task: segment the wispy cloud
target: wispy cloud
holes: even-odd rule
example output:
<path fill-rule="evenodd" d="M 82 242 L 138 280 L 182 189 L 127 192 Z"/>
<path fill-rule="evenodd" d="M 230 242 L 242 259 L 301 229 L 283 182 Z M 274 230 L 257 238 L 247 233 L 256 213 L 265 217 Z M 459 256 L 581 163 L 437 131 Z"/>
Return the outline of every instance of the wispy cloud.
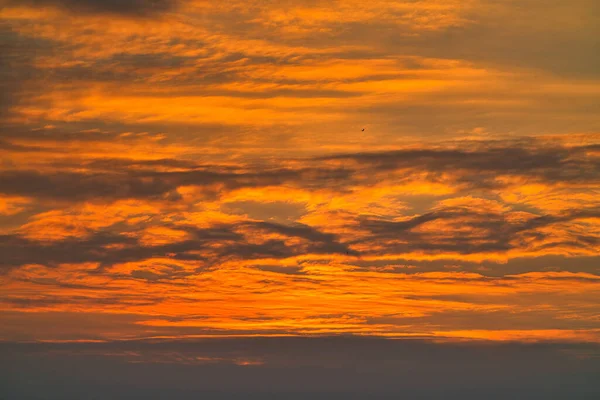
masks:
<path fill-rule="evenodd" d="M 600 80 L 597 55 L 598 15 L 594 1 L 436 1 L 259 1 L 118 1 L 31 0 L 2 2 L 0 34 L 0 264 L 1 312 L 10 320 L 0 331 L 1 339 L 97 340 L 192 335 L 299 335 L 344 334 L 467 339 L 598 341 L 598 256 L 600 248 L 600 141 L 599 130 Z M 59 329 L 47 328 L 53 317 L 70 322 Z M 89 323 L 81 337 L 70 326 Z M 104 321 L 112 316 L 120 321 L 113 329 Z"/>

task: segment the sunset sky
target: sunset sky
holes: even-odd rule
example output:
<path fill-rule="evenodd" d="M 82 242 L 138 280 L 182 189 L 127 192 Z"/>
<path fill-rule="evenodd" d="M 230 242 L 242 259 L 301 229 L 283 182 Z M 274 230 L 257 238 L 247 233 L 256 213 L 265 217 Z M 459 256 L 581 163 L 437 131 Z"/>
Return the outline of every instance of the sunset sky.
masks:
<path fill-rule="evenodd" d="M 4 342 L 113 342 L 154 339 L 246 338 L 319 337 L 337 335 L 444 342 L 566 343 L 595 346 L 600 340 L 600 3 L 596 0 L 342 0 L 338 1 L 292 0 L 2 0 L 0 6 L 0 340 Z"/>

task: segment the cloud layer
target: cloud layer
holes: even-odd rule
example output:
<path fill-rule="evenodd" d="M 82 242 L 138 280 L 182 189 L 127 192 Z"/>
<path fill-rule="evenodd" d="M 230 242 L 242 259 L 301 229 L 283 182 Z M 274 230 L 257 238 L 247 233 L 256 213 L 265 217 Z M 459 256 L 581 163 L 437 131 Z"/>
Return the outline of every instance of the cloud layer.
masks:
<path fill-rule="evenodd" d="M 338 334 L 532 341 L 599 341 L 600 222 L 600 83 L 597 53 L 598 9 L 594 1 L 424 1 L 396 2 L 226 1 L 32 1 L 2 3 L 0 34 L 0 232 L 1 340 L 90 340 L 228 335 L 307 335 Z"/>
<path fill-rule="evenodd" d="M 173 396 L 179 399 L 209 398 L 214 399 L 302 399 L 308 396 L 317 399 L 388 399 L 406 396 L 434 399 L 477 399 L 484 397 L 496 400 L 509 398 L 517 393 L 530 399 L 590 399 L 600 393 L 596 377 L 600 367 L 598 345 L 580 344 L 532 344 L 434 343 L 417 340 L 408 341 L 342 337 L 300 338 L 240 338 L 176 341 L 137 341 L 100 343 L 0 344 L 0 349 L 8 362 L 0 367 L 1 394 L 8 397 L 57 399 L 68 400 L 81 398 L 91 391 L 97 396 L 124 399 L 135 397 L 157 399 Z M 31 368 L 31 358 L 36 359 L 36 368 Z"/>

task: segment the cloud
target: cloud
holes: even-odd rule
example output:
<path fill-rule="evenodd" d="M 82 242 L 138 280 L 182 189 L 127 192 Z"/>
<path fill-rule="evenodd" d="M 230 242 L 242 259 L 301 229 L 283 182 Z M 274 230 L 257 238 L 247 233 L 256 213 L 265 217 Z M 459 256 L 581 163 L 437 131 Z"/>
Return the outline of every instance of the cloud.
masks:
<path fill-rule="evenodd" d="M 397 254 L 422 251 L 446 254 L 452 253 L 465 254 L 504 252 L 515 250 L 534 253 L 540 250 L 558 250 L 565 248 L 593 249 L 600 245 L 600 237 L 564 227 L 564 224 L 583 218 L 600 218 L 600 210 L 571 211 L 557 216 L 534 216 L 523 221 L 513 220 L 508 213 L 483 212 L 475 209 L 470 209 L 466 203 L 464 207 L 451 207 L 445 208 L 401 221 L 392 221 L 364 218 L 360 223 L 360 227 L 368 231 L 368 236 L 354 242 L 366 250 L 376 245 L 377 252 L 389 252 Z"/>
<path fill-rule="evenodd" d="M 0 26 L 0 122 L 4 125 L 13 108 L 19 105 L 23 99 L 23 91 L 29 88 L 28 83 L 31 82 L 36 75 L 40 76 L 33 63 L 37 56 L 47 55 L 51 46 L 50 42 L 40 38 L 33 38 L 21 35 L 16 32 L 6 25 Z M 6 126 L 2 130 L 7 130 Z"/>
<path fill-rule="evenodd" d="M 145 16 L 160 13 L 171 10 L 177 4 L 177 0 L 21 0 L 17 1 L 9 0 L 4 2 L 10 5 L 27 5 L 35 7 L 42 6 L 50 6 L 57 7 L 64 10 L 85 13 L 101 13 L 118 14 L 128 16 Z"/>
<path fill-rule="evenodd" d="M 496 400 L 509 398 L 517 392 L 532 400 L 565 398 L 582 399 L 593 398 L 600 390 L 595 377 L 599 368 L 597 345 L 575 343 L 571 344 L 530 344 L 436 343 L 420 340 L 394 340 L 348 337 L 323 337 L 319 338 L 231 338 L 219 340 L 175 340 L 90 343 L 32 343 L 24 344 L 2 343 L 2 350 L 11 362 L 2 364 L 2 395 L 15 398 L 40 397 L 69 400 L 80 398 L 91 390 L 99 396 L 120 399 L 139 397 L 153 400 L 172 396 L 184 400 L 197 398 L 228 399 L 303 399 L 308 395 L 316 399 L 386 399 L 404 396 L 413 398 L 474 400 L 484 397 Z"/>
<path fill-rule="evenodd" d="M 249 164 L 243 161 L 219 165 L 172 159 L 90 158 L 81 163 L 77 158 L 53 160 L 36 170 L 12 168 L 0 172 L 0 192 L 11 198 L 28 200 L 29 221 L 21 223 L 20 230 L 4 234 L 5 251 L 11 253 L 4 261 L 10 268 L 29 263 L 96 262 L 111 264 L 173 254 L 182 259 L 205 260 L 213 256 L 216 264 L 232 257 L 242 259 L 278 258 L 285 259 L 303 254 L 419 259 L 426 256 L 466 260 L 503 259 L 528 255 L 568 255 L 591 256 L 599 244 L 596 221 L 600 216 L 592 196 L 581 197 L 582 192 L 598 185 L 598 160 L 595 146 L 560 147 L 533 141 L 522 147 L 510 142 L 485 145 L 469 143 L 450 150 L 426 147 L 382 152 L 345 154 L 323 157 L 281 160 L 276 166 L 268 162 Z M 282 212 L 295 214 L 293 219 L 272 220 L 274 203 Z M 54 136 L 57 148 L 73 140 L 68 136 Z M 190 255 L 194 248 L 208 252 L 206 256 Z M 39 207 L 60 207 L 54 211 L 40 212 Z M 207 245 L 206 239 L 218 243 L 218 250 Z M 427 202 L 415 201 L 416 196 L 426 196 Z M 17 257 L 14 248 L 24 249 Z M 88 252 L 93 247 L 107 249 Z M 63 254 L 71 246 L 75 251 Z"/>
<path fill-rule="evenodd" d="M 496 146 L 482 147 L 474 149 L 416 149 L 381 152 L 334 155 L 304 160 L 292 167 L 279 167 L 266 164 L 258 165 L 254 171 L 248 171 L 243 164 L 225 166 L 196 164 L 190 161 L 171 159 L 135 160 L 102 158 L 83 161 L 88 173 L 71 172 L 66 168 L 50 172 L 16 169 L 6 170 L 0 173 L 0 193 L 47 198 L 82 200 L 97 198 L 149 198 L 165 196 L 177 201 L 176 188 L 183 186 L 207 187 L 217 185 L 228 191 L 245 188 L 285 185 L 308 189 L 324 189 L 344 191 L 353 186 L 367 184 L 369 177 L 362 174 L 368 172 L 383 177 L 392 173 L 397 182 L 414 182 L 413 175 L 430 183 L 442 183 L 464 188 L 488 190 L 501 189 L 510 185 L 510 178 L 520 178 L 543 184 L 595 185 L 599 178 L 600 159 L 594 155 L 596 146 L 564 147 L 548 147 L 538 143 L 524 147 L 520 144 L 502 143 Z M 29 147 L 6 142 L 5 148 L 10 151 L 26 151 Z M 63 165 L 74 169 L 80 161 L 74 160 L 72 164 Z M 59 145 L 63 139 L 59 136 L 53 136 Z M 28 151 L 41 151 L 36 147 Z M 169 169 L 161 172 L 158 168 Z M 61 166 L 53 161 L 54 166 Z"/>
<path fill-rule="evenodd" d="M 121 177 L 117 174 L 101 175 L 89 175 L 62 173 L 46 175 L 33 171 L 15 171 L 3 173 L 0 179 L 0 190 L 5 193 L 20 193 L 26 196 L 62 198 L 69 200 L 81 200 L 97 198 L 135 198 L 139 197 L 152 198 L 167 194 L 173 187 L 164 182 L 146 183 L 141 179 Z"/>
<path fill-rule="evenodd" d="M 44 313 L 80 312 L 99 322 L 81 335 L 93 339 L 226 334 L 298 335 L 349 334 L 502 340 L 597 340 L 597 256 L 600 245 L 600 157 L 598 129 L 597 6 L 593 0 L 559 1 L 431 0 L 403 2 L 346 0 L 326 3 L 311 1 L 119 1 L 29 0 L 2 2 L 0 38 L 0 261 L 4 307 L 40 319 L 0 330 L 10 336 L 73 338 L 77 317 L 70 315 L 64 328 L 38 329 L 52 319 Z M 99 314 L 135 314 L 112 330 Z"/>
<path fill-rule="evenodd" d="M 522 175 L 547 181 L 571 181 L 575 183 L 580 180 L 592 183 L 598 179 L 597 171 L 600 164 L 600 158 L 585 154 L 594 149 L 594 145 L 571 148 L 551 147 L 532 147 L 525 143 L 515 143 L 509 146 L 503 145 L 497 146 L 491 145 L 473 149 L 415 149 L 384 152 L 363 153 L 331 156 L 324 156 L 321 160 L 346 160 L 376 171 L 388 171 L 408 169 L 422 169 L 432 172 L 451 171 L 460 176 L 460 172 L 476 173 L 475 179 L 479 179 L 478 184 L 486 184 L 485 178 L 492 180 L 501 175 Z M 467 175 L 461 179 L 467 184 L 471 176 Z"/>
<path fill-rule="evenodd" d="M 370 144 L 386 142 L 400 135 L 435 136 L 483 126 L 492 132 L 540 133 L 592 132 L 598 129 L 596 118 L 598 89 L 594 53 L 596 27 L 594 2 L 580 0 L 566 7 L 559 2 L 528 1 L 525 7 L 516 2 L 471 1 L 464 3 L 431 1 L 402 3 L 376 2 L 372 4 L 337 2 L 328 5 L 297 3 L 282 4 L 253 2 L 248 5 L 237 2 L 217 6 L 204 2 L 187 2 L 163 20 L 153 22 L 152 27 L 137 20 L 116 22 L 105 16 L 80 15 L 76 20 L 63 16 L 7 11 L 8 26 L 29 40 L 45 40 L 54 51 L 50 55 L 36 56 L 32 90 L 15 112 L 20 121 L 57 124 L 78 123 L 163 126 L 173 124 L 198 128 L 207 123 L 245 130 L 255 127 L 271 128 L 275 133 L 295 124 L 288 141 L 301 142 L 307 132 L 315 132 L 315 140 L 330 145 L 350 140 L 366 141 L 354 128 L 370 120 L 378 137 L 369 137 Z"/>
<path fill-rule="evenodd" d="M 61 232 L 54 232 L 52 226 L 34 225 L 30 228 L 34 230 L 30 239 L 20 235 L 0 235 L 0 253 L 3 257 L 1 267 L 10 268 L 32 264 L 51 265 L 79 263 L 98 263 L 105 267 L 120 263 L 150 259 L 156 257 L 167 257 L 176 260 L 193 260 L 209 265 L 218 265 L 230 259 L 245 260 L 276 258 L 284 259 L 302 254 L 333 254 L 356 253 L 340 242 L 335 235 L 321 232 L 308 226 L 287 226 L 263 222 L 244 222 L 232 225 L 223 224 L 208 228 L 199 228 L 188 225 L 177 225 L 170 229 L 163 226 L 162 230 L 174 230 L 185 233 L 185 237 L 164 236 L 165 241 L 147 236 L 148 231 L 136 228 L 121 233 L 109 228 L 93 230 L 91 224 L 83 225 L 90 230 L 76 231 L 75 227 L 69 226 L 71 235 L 61 237 Z M 49 230 L 50 234 L 41 236 L 36 233 L 35 229 Z"/>
<path fill-rule="evenodd" d="M 354 267 L 348 259 L 319 255 L 322 244 L 309 242 L 306 253 L 293 253 L 294 247 L 287 246 L 288 255 L 280 253 L 282 244 L 268 239 L 261 244 L 253 244 L 263 234 L 255 231 L 244 239 L 211 230 L 202 232 L 203 238 L 182 243 L 141 247 L 132 239 L 129 250 L 122 242 L 72 240 L 46 244 L 36 243 L 27 248 L 15 241 L 8 243 L 14 256 L 5 262 L 28 263 L 4 272 L 4 280 L 10 283 L 11 290 L 3 300 L 3 306 L 11 310 L 50 312 L 82 310 L 92 313 L 128 313 L 140 316 L 128 331 L 128 336 L 149 337 L 168 335 L 290 334 L 307 335 L 346 333 L 369 335 L 453 337 L 496 340 L 583 340 L 598 341 L 595 297 L 600 289 L 600 277 L 588 272 L 545 271 L 499 276 L 487 276 L 474 272 L 436 269 L 430 272 L 404 270 L 396 271 Z M 98 338 L 114 335 L 113 331 L 104 329 L 97 332 Z M 507 323 L 515 332 L 504 332 Z M 250 242 L 242 247 L 237 240 Z M 480 317 L 468 319 L 467 314 Z M 72 330 L 65 328 L 65 335 Z"/>

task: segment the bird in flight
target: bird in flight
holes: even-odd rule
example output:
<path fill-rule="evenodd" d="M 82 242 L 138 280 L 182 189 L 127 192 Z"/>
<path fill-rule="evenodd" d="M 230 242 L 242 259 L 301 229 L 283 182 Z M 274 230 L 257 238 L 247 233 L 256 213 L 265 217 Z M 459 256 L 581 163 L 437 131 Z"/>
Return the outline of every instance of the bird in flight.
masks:
<path fill-rule="evenodd" d="M 363 133 L 365 130 L 365 128 L 362 128 Z"/>

